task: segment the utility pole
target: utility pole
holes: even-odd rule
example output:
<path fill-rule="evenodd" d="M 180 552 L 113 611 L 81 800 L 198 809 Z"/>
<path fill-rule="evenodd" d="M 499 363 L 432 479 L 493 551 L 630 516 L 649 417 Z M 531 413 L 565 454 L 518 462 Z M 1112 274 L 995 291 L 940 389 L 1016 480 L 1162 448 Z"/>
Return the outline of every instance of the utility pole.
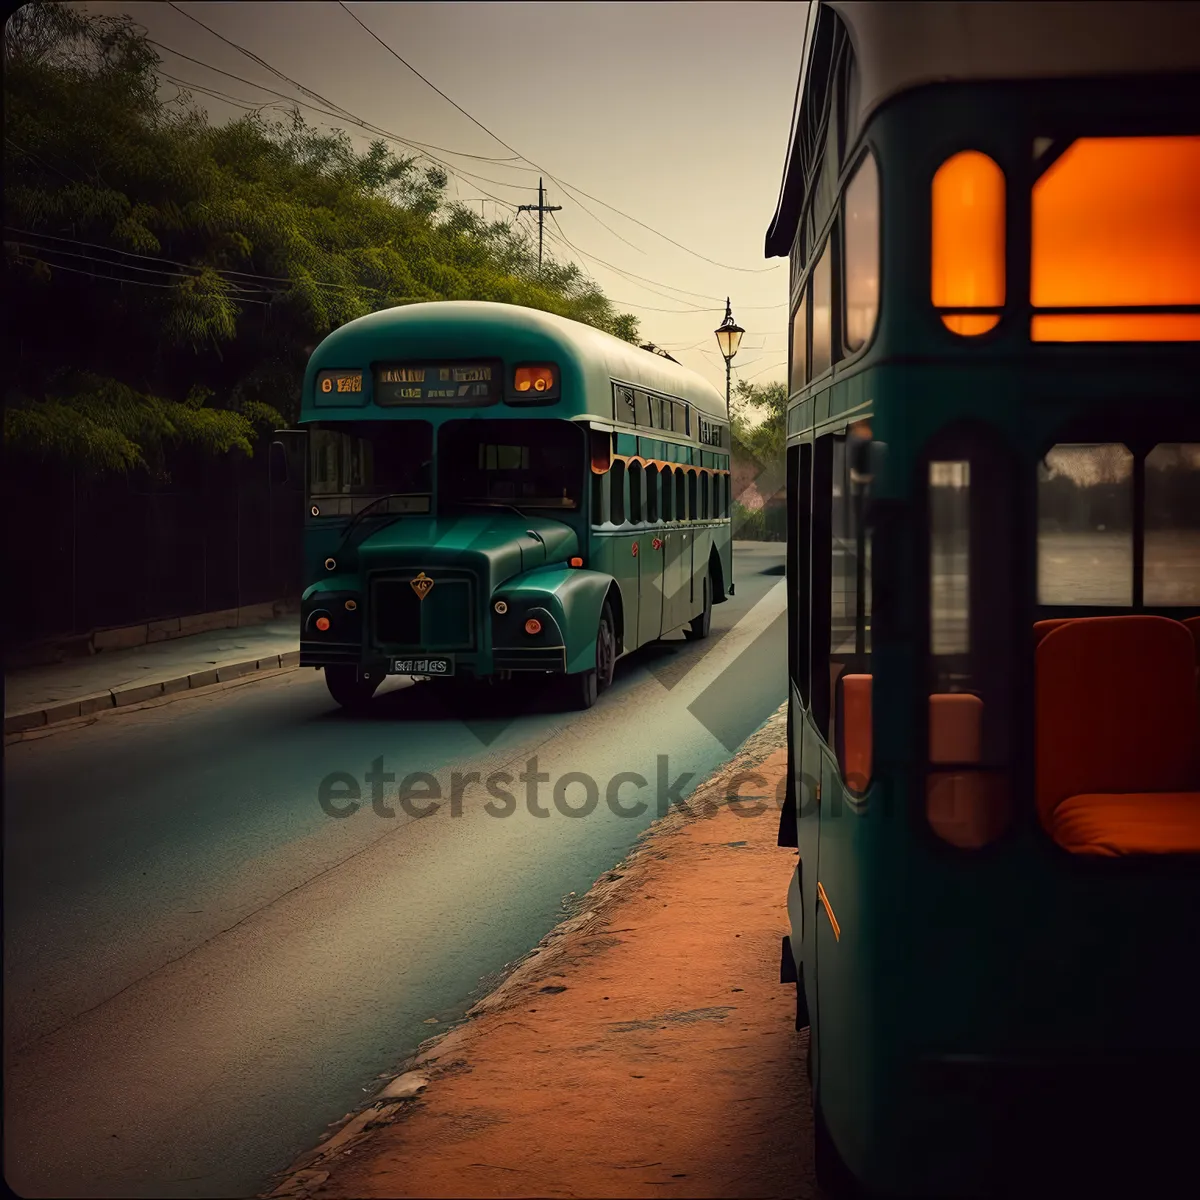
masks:
<path fill-rule="evenodd" d="M 562 206 L 548 206 L 544 204 L 544 193 L 543 180 L 540 176 L 538 189 L 539 201 L 537 205 L 518 205 L 518 211 L 536 211 L 538 215 L 539 247 L 538 263 L 540 272 L 542 266 L 543 244 L 543 232 L 544 214 L 547 212 L 560 211 Z"/>

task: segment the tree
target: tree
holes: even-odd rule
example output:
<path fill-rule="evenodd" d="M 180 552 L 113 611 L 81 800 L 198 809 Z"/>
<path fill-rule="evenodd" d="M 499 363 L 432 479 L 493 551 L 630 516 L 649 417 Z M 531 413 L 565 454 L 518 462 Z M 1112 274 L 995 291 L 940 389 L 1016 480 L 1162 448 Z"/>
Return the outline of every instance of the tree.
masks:
<path fill-rule="evenodd" d="M 636 319 L 616 309 L 575 264 L 537 263 L 536 252 L 510 224 L 484 220 L 445 198 L 446 174 L 393 153 L 382 140 L 357 153 L 345 131 L 321 134 L 294 112 L 288 120 L 269 120 L 256 113 L 215 128 L 183 92 L 163 100 L 155 51 L 127 16 L 98 17 L 46 2 L 25 6 L 10 19 L 5 37 L 5 283 L 10 302 L 4 345 L 8 376 L 4 430 L 7 453 L 70 462 L 98 472 L 168 471 L 172 447 L 190 444 L 211 453 L 250 452 L 261 432 L 295 418 L 307 355 L 330 330 L 373 310 L 425 300 L 487 299 L 549 310 L 637 341 Z"/>

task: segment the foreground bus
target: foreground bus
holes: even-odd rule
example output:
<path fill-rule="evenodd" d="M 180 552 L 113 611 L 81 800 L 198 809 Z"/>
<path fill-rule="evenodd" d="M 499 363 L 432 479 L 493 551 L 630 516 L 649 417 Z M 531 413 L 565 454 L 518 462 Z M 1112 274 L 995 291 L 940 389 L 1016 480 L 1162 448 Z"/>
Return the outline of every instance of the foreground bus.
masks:
<path fill-rule="evenodd" d="M 354 321 L 328 336 L 313 354 L 305 377 L 301 421 L 308 447 L 301 666 L 323 667 L 331 695 L 346 708 L 364 705 L 388 674 L 501 680 L 519 675 L 551 677 L 569 707 L 589 707 L 611 680 L 616 658 L 676 630 L 694 639 L 708 635 L 712 606 L 732 591 L 728 426 L 723 399 L 709 383 L 673 362 L 579 323 L 525 308 L 481 302 L 440 302 L 385 310 Z"/>
<path fill-rule="evenodd" d="M 788 166 L 766 253 L 791 258 L 791 395 L 788 408 L 791 780 L 779 840 L 799 850 L 789 893 L 784 978 L 798 979 L 797 1027 L 808 1026 L 818 1173 L 828 1188 L 891 1195 L 1091 1195 L 1115 1185 L 1130 1195 L 1195 1194 L 1200 1113 L 1200 720 L 1196 711 L 1200 622 L 1200 12 L 1195 4 L 829 4 L 811 4 Z"/>

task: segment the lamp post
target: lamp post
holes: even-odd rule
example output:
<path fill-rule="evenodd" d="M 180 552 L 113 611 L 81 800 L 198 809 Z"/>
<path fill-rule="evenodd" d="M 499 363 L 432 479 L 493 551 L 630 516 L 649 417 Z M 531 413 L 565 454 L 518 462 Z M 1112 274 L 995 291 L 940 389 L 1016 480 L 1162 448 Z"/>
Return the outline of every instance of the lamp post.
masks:
<path fill-rule="evenodd" d="M 715 332 L 721 353 L 724 358 L 726 367 L 726 383 L 727 417 L 731 428 L 731 362 L 738 350 L 741 339 L 745 331 L 737 325 L 732 316 L 729 297 L 727 299 L 726 312 L 722 322 Z"/>

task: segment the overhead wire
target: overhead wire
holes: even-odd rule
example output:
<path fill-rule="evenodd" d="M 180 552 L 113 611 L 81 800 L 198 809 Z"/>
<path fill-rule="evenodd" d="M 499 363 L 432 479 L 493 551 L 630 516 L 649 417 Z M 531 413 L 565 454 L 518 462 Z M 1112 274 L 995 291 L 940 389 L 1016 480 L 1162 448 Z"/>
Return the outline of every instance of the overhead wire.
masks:
<path fill-rule="evenodd" d="M 780 269 L 787 264 L 776 264 L 769 267 L 756 269 L 739 267 L 721 263 L 697 252 L 610 204 L 560 179 L 506 142 L 430 81 L 355 15 L 343 1 L 339 0 L 340 7 L 394 57 L 461 113 L 501 145 L 550 178 L 561 188 L 575 192 L 603 206 L 690 254 L 725 270 L 733 270 L 748 273 L 764 273 Z"/>

